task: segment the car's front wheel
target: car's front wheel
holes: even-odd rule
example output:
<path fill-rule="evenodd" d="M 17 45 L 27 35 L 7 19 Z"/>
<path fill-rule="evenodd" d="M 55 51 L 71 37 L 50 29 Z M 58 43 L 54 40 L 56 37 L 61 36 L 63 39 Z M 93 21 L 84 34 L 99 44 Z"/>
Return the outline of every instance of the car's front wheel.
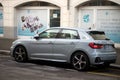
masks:
<path fill-rule="evenodd" d="M 15 58 L 15 61 L 19 62 L 23 62 L 27 61 L 27 52 L 25 48 L 26 47 L 21 46 L 17 46 L 14 50 L 13 54 L 14 60 Z"/>
<path fill-rule="evenodd" d="M 76 53 L 72 55 L 71 62 L 72 66 L 77 70 L 81 71 L 86 70 L 89 68 L 89 60 L 87 56 L 88 55 L 86 55 L 82 52 L 76 52 Z"/>

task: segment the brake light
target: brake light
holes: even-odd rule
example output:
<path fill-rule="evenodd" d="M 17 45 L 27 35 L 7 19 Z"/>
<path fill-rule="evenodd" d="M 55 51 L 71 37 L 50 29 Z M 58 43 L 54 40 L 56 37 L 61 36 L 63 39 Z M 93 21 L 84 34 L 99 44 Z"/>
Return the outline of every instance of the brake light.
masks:
<path fill-rule="evenodd" d="M 89 46 L 94 49 L 99 49 L 103 48 L 103 45 L 101 44 L 97 44 L 93 42 L 89 43 Z"/>

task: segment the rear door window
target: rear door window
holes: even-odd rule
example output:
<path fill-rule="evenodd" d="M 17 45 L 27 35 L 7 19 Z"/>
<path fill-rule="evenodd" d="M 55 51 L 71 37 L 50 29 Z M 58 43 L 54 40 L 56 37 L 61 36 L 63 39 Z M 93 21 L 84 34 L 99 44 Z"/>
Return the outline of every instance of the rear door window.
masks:
<path fill-rule="evenodd" d="M 76 30 L 64 29 L 60 32 L 62 33 L 59 33 L 58 38 L 65 39 L 79 39 L 79 36 L 77 31 Z"/>
<path fill-rule="evenodd" d="M 88 31 L 87 33 L 95 40 L 109 40 L 106 36 L 104 32 L 102 31 Z"/>

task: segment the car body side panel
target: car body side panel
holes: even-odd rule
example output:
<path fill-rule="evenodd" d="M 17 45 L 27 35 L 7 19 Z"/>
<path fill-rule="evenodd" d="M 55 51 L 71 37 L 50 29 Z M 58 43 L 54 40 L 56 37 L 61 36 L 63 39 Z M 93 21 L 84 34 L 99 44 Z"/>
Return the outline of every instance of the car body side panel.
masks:
<path fill-rule="evenodd" d="M 30 45 L 29 49 L 30 53 L 29 51 L 30 54 L 30 58 L 34 58 L 39 59 L 41 58 L 46 59 L 52 59 L 53 57 L 53 45 L 54 39 L 41 39 L 34 41 L 30 43 L 31 47 Z"/>
<path fill-rule="evenodd" d="M 66 61 L 68 57 L 68 55 L 74 47 L 75 47 L 79 40 L 73 39 L 57 39 L 54 43 L 53 51 L 54 57 L 54 59 L 65 60 Z"/>
<path fill-rule="evenodd" d="M 79 51 L 84 52 L 88 57 L 90 61 L 91 62 L 90 58 L 91 60 L 91 55 L 97 55 L 92 53 L 95 51 L 93 50 L 88 46 L 89 42 L 88 40 L 88 42 L 80 41 L 79 41 L 76 46 L 72 49 L 72 52 L 71 50 L 67 56 L 69 57 L 67 61 L 68 62 L 70 62 L 70 57 L 71 59 L 72 54 L 74 54 L 74 52 Z"/>

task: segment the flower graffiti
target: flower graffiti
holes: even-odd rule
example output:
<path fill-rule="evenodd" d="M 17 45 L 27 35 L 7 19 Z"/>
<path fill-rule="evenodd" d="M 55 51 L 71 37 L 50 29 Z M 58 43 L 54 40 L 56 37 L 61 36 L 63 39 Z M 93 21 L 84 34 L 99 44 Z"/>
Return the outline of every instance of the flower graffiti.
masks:
<path fill-rule="evenodd" d="M 39 29 L 43 27 L 43 24 L 40 22 L 39 17 L 35 16 L 37 17 L 27 16 L 26 17 L 24 16 L 21 17 L 22 25 L 22 30 L 24 31 L 26 29 L 30 29 L 31 33 L 38 30 Z"/>

